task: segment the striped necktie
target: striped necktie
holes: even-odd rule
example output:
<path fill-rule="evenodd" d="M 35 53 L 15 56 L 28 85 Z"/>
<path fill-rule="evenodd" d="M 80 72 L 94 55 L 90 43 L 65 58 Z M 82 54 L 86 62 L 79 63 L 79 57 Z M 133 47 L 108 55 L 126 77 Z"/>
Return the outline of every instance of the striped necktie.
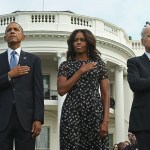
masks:
<path fill-rule="evenodd" d="M 10 63 L 10 67 L 11 69 L 17 66 L 17 59 L 15 55 L 18 53 L 16 51 L 12 51 L 11 54 Z"/>

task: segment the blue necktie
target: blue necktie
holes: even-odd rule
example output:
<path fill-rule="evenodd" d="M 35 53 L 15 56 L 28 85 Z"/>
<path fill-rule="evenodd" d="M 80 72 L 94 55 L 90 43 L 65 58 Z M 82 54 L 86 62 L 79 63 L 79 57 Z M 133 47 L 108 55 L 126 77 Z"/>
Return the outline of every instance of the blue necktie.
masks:
<path fill-rule="evenodd" d="M 17 66 L 17 59 L 15 55 L 18 53 L 16 51 L 12 51 L 11 54 L 10 63 L 10 67 L 11 69 Z"/>

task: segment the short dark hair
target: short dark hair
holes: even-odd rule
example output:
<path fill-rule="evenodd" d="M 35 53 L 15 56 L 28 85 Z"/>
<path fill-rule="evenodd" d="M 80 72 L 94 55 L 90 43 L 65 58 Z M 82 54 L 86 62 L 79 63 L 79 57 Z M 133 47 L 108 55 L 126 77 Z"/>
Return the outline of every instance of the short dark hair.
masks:
<path fill-rule="evenodd" d="M 24 31 L 22 27 L 19 23 L 15 22 L 10 22 L 7 26 L 5 30 L 5 34 L 6 34 L 7 28 L 9 25 L 13 23 L 18 25 L 24 35 Z"/>

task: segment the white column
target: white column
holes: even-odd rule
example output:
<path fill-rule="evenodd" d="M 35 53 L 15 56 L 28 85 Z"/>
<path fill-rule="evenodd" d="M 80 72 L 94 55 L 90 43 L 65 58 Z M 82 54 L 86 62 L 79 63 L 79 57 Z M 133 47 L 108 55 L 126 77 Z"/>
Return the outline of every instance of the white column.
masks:
<path fill-rule="evenodd" d="M 123 142 L 125 139 L 125 129 L 124 122 L 125 124 L 124 117 L 124 96 L 123 79 L 123 66 L 116 66 L 115 71 L 115 131 L 116 129 L 115 136 L 115 143 Z"/>
<path fill-rule="evenodd" d="M 58 150 L 60 149 L 59 146 L 59 130 L 60 120 L 61 114 L 61 110 L 64 100 L 66 96 L 67 95 L 62 96 L 58 95 L 58 113 L 57 111 L 58 115 Z M 63 53 L 57 53 L 58 61 L 58 68 L 59 66 L 62 62 L 66 60 L 66 55 Z"/>

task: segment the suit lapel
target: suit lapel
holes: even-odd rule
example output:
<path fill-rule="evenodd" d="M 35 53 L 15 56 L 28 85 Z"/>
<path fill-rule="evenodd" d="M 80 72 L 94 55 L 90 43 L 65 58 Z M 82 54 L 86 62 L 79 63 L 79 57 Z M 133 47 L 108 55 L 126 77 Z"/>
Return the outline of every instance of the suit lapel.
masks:
<path fill-rule="evenodd" d="M 21 50 L 19 59 L 18 64 L 18 65 L 23 66 L 27 65 L 27 60 L 28 56 L 27 53 L 22 50 Z M 20 78 L 21 77 L 16 77 L 18 78 L 14 78 L 14 84 L 18 83 L 17 82 Z"/>
<path fill-rule="evenodd" d="M 1 60 L 1 66 L 5 68 L 6 70 L 7 68 L 7 72 L 10 71 L 10 68 L 8 60 L 8 54 L 6 50 L 2 55 L 1 53 L 1 58 L 2 62 Z"/>
<path fill-rule="evenodd" d="M 20 56 L 19 59 L 18 65 L 25 66 L 23 65 L 27 65 L 27 62 L 28 58 L 27 53 L 21 50 Z"/>
<path fill-rule="evenodd" d="M 147 69 L 150 73 L 150 61 L 146 54 L 144 54 L 141 56 L 141 60 L 145 67 L 149 69 Z"/>

